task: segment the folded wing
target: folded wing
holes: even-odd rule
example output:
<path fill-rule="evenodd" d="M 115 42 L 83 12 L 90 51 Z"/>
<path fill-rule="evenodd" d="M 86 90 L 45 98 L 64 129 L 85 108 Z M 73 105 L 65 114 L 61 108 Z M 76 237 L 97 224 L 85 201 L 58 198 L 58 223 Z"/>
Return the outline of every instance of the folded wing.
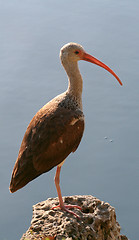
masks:
<path fill-rule="evenodd" d="M 79 110 L 74 110 L 63 107 L 59 107 L 57 102 L 52 104 L 49 102 L 37 113 L 31 121 L 25 133 L 19 152 L 13 171 L 10 186 L 10 191 L 14 192 L 21 188 L 34 179 L 40 175 L 48 171 L 54 167 L 59 164 L 72 152 L 76 150 L 81 140 L 83 134 L 84 128 L 84 118 L 83 113 Z"/>

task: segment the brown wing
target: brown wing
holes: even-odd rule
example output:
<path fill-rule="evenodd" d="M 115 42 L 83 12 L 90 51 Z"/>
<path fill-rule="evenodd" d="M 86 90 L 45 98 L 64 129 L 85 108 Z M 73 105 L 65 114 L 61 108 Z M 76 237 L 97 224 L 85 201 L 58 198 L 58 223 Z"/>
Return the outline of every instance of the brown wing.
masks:
<path fill-rule="evenodd" d="M 84 124 L 83 113 L 79 110 L 73 110 L 67 109 L 63 107 L 58 107 L 58 103 L 54 102 L 49 102 L 37 113 L 31 121 L 25 133 L 13 171 L 10 186 L 10 191 L 14 192 L 26 185 L 29 182 L 43 173 L 48 171 L 63 161 L 71 152 L 76 150 L 81 140 L 83 134 L 84 128 Z"/>

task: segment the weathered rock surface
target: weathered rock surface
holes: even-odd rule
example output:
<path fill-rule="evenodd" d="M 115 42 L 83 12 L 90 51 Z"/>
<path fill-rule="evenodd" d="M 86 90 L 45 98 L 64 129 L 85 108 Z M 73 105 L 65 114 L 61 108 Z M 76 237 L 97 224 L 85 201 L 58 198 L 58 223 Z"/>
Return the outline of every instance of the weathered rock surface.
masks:
<path fill-rule="evenodd" d="M 81 218 L 79 219 L 73 215 L 69 213 L 63 211 L 58 208 L 51 211 L 52 206 L 58 205 L 58 198 L 50 198 L 33 206 L 33 215 L 31 225 L 27 231 L 22 237 L 21 240 L 36 240 L 34 239 L 41 240 L 49 239 L 62 240 L 128 240 L 126 236 L 120 235 L 120 226 L 116 219 L 115 209 L 107 203 L 105 203 L 96 198 L 92 196 L 72 196 L 68 197 L 63 197 L 65 204 L 71 204 L 81 206 L 82 211 L 75 208 L 72 210 Z"/>

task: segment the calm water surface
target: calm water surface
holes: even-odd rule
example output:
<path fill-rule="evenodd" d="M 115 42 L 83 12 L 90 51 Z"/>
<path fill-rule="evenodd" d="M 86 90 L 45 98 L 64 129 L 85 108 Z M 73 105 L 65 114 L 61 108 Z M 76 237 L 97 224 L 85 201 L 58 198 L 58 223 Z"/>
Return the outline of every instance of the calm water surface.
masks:
<path fill-rule="evenodd" d="M 139 174 L 139 82 L 138 71 L 139 61 L 138 57 L 139 41 L 139 1 L 119 0 L 115 1 L 111 0 L 101 1 L 92 0 L 82 1 L 52 1 L 26 0 L 22 1 L 14 0 L 0 0 L 0 128 L 0 191 L 0 240 L 18 240 L 29 226 L 32 215 L 32 205 L 49 197 L 57 197 L 53 179 L 55 169 L 41 176 L 16 193 L 11 195 L 8 191 L 11 174 L 26 127 L 33 116 L 46 102 L 67 88 L 67 77 L 59 60 L 59 50 L 66 43 L 72 41 L 82 44 L 85 50 L 110 66 L 117 74 L 123 82 L 123 87 L 105 70 L 86 62 L 80 62 L 79 66 L 84 80 L 83 103 L 86 120 L 86 126 L 84 136 L 77 152 L 69 156 L 62 169 L 61 176 L 61 186 L 63 195 L 84 194 L 91 194 L 109 203 L 115 207 L 118 220 L 122 228 L 122 233 L 127 235 L 130 239 L 138 240 L 139 232 L 138 224 Z"/>

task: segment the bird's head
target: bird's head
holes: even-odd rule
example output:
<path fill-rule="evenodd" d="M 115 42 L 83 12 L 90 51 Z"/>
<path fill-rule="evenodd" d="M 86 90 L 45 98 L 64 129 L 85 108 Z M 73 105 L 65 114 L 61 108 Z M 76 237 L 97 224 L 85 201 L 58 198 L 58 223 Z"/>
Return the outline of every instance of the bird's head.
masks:
<path fill-rule="evenodd" d="M 69 43 L 65 45 L 61 48 L 60 52 L 60 56 L 62 63 L 71 61 L 74 62 L 74 61 L 76 62 L 80 60 L 82 60 L 83 55 L 85 52 L 82 46 L 76 43 Z"/>
<path fill-rule="evenodd" d="M 106 65 L 105 64 L 94 57 L 85 52 L 85 51 L 82 46 L 76 43 L 68 43 L 61 48 L 60 53 L 60 58 L 63 65 L 66 63 L 68 64 L 70 62 L 76 62 L 80 60 L 84 60 L 95 64 L 105 69 L 111 73 L 118 81 L 120 84 L 121 86 L 122 84 L 122 83 L 118 76 Z"/>

